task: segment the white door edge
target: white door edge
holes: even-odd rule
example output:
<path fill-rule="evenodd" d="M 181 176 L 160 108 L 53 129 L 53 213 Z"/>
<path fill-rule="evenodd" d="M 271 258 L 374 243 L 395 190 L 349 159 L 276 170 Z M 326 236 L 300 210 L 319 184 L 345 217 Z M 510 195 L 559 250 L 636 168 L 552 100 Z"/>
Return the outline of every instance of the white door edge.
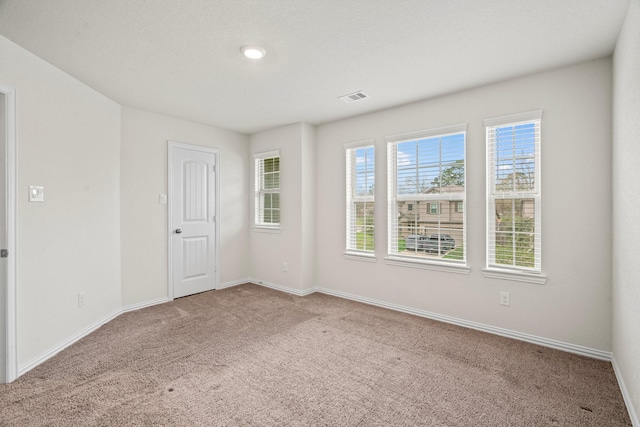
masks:
<path fill-rule="evenodd" d="M 16 92 L 14 88 L 0 85 L 0 91 L 6 96 L 6 129 L 7 133 L 6 150 L 6 196 L 7 246 L 9 254 L 7 260 L 7 269 L 6 322 L 6 341 L 5 345 L 6 355 L 6 363 L 5 370 L 7 383 L 13 382 L 18 377 L 17 360 L 17 298 L 16 275 L 17 258 L 16 243 L 16 122 Z"/>
<path fill-rule="evenodd" d="M 215 282 L 216 288 L 219 286 L 220 280 L 219 246 L 220 238 L 220 216 L 219 212 L 220 208 L 219 201 L 220 197 L 219 160 L 219 149 L 214 148 L 183 143 L 169 140 L 168 143 L 167 156 L 168 160 L 167 165 L 167 189 L 168 199 L 167 210 L 168 214 L 167 227 L 167 275 L 168 280 L 167 287 L 167 294 L 169 301 L 174 299 L 173 257 L 172 240 L 174 227 L 173 208 L 172 180 L 173 152 L 174 149 L 183 149 L 214 154 L 215 158 L 215 170 L 214 174 L 215 178 L 215 216 L 216 220 L 214 225 L 215 229 L 215 237 L 214 241 L 215 249 Z"/>

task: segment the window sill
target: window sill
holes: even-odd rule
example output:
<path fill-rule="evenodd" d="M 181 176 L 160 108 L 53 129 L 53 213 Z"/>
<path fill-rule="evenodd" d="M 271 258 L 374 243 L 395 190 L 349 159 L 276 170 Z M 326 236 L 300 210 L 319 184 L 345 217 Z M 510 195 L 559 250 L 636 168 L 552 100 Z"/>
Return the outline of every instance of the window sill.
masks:
<path fill-rule="evenodd" d="M 342 255 L 344 255 L 345 259 L 349 260 L 365 262 L 376 263 L 377 261 L 377 257 L 373 254 L 354 252 L 346 252 Z"/>
<path fill-rule="evenodd" d="M 467 265 L 427 261 L 397 257 L 389 256 L 385 258 L 385 263 L 389 265 L 423 269 L 447 272 L 467 275 L 470 273 L 470 269 Z"/>
<path fill-rule="evenodd" d="M 276 227 L 264 226 L 254 225 L 253 230 L 256 232 L 277 234 L 281 232 L 280 227 Z"/>
<path fill-rule="evenodd" d="M 545 284 L 547 279 L 546 275 L 539 273 L 535 273 L 523 271 L 516 271 L 488 268 L 482 269 L 482 273 L 485 278 L 491 278 L 504 280 L 517 281 L 538 284 Z"/>

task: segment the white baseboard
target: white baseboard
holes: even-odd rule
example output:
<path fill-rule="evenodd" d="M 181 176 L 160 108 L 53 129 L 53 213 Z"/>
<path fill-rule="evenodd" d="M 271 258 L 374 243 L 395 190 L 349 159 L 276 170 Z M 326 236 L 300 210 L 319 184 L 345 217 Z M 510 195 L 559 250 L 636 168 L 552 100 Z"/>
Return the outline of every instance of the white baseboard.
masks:
<path fill-rule="evenodd" d="M 611 360 L 614 372 L 618 382 L 624 401 L 632 423 L 633 427 L 640 427 L 640 422 L 637 414 L 635 410 L 634 403 L 628 390 L 626 386 L 625 382 L 614 355 Z"/>
<path fill-rule="evenodd" d="M 280 291 L 292 294 L 300 297 L 312 294 L 316 292 L 316 288 L 311 288 L 300 290 L 302 289 L 297 289 L 265 281 L 253 278 L 248 281 L 251 283 L 269 288 Z"/>
<path fill-rule="evenodd" d="M 605 361 L 612 361 L 612 353 L 610 352 L 537 336 L 453 317 L 374 299 L 321 287 L 317 287 L 301 290 L 288 287 L 253 278 L 249 281 L 254 284 L 289 293 L 298 296 L 305 296 L 317 292 L 376 306 L 456 325 L 526 342 Z"/>
<path fill-rule="evenodd" d="M 217 288 L 222 289 L 246 283 L 251 283 L 302 297 L 318 292 L 363 303 L 448 323 L 552 348 L 584 356 L 612 362 L 625 399 L 634 427 L 640 427 L 630 398 L 611 352 L 595 349 L 505 329 L 444 315 L 347 293 L 326 288 L 316 287 L 301 290 L 253 278 L 249 278 L 226 282 Z M 77 333 L 68 339 L 48 350 L 39 356 L 18 367 L 18 377 L 42 363 L 110 321 L 124 313 L 171 301 L 167 296 L 130 305 L 121 308 Z"/>
<path fill-rule="evenodd" d="M 122 310 L 120 309 L 96 322 L 72 336 L 63 342 L 49 349 L 39 356 L 24 364 L 18 367 L 18 377 L 19 377 L 47 360 L 54 356 L 58 353 L 81 339 L 105 324 L 122 314 Z"/>
<path fill-rule="evenodd" d="M 217 290 L 225 289 L 230 287 L 237 286 L 243 284 L 252 282 L 250 278 L 243 278 L 245 279 L 240 279 L 223 283 L 219 285 L 218 284 Z"/>
<path fill-rule="evenodd" d="M 393 310 L 448 323 L 523 341 L 580 355 L 588 357 L 607 361 L 611 361 L 612 357 L 611 352 L 604 351 L 559 341 L 501 328 L 444 315 L 373 299 L 320 287 L 316 287 L 315 291 L 322 293 Z"/>
<path fill-rule="evenodd" d="M 165 303 L 171 301 L 168 297 L 161 297 L 156 299 L 142 302 L 125 306 L 121 310 L 120 314 L 141 309 L 152 306 Z"/>
<path fill-rule="evenodd" d="M 75 334 L 66 340 L 53 347 L 34 359 L 18 367 L 18 377 L 24 374 L 54 356 L 60 352 L 96 330 L 103 325 L 111 321 L 124 313 L 155 305 L 164 303 L 170 301 L 167 297 L 164 297 L 125 306 L 117 310 Z"/>
<path fill-rule="evenodd" d="M 16 378 L 24 374 L 44 362 L 91 333 L 103 325 L 107 323 L 124 313 L 133 311 L 171 301 L 168 297 L 162 297 L 125 306 L 124 306 L 96 322 L 87 327 L 28 362 L 19 366 Z M 250 282 L 252 281 L 248 278 L 222 283 L 217 289 L 222 289 Z"/>

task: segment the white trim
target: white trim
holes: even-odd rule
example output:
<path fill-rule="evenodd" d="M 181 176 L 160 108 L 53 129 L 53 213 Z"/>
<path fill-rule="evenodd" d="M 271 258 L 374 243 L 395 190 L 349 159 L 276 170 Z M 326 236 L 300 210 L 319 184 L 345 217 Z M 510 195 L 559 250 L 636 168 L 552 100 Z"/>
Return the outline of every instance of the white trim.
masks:
<path fill-rule="evenodd" d="M 640 426 L 636 414 L 632 412 L 631 400 L 612 353 L 600 350 L 518 332 L 448 316 L 369 298 L 321 287 L 315 287 L 303 290 L 296 289 L 281 285 L 252 278 L 225 282 L 222 286 L 226 288 L 246 283 L 251 283 L 302 297 L 317 292 L 401 312 L 494 334 L 588 357 L 612 362 L 628 410 L 634 426 Z M 116 318 L 121 314 L 172 301 L 167 296 L 123 307 L 76 334 L 62 343 L 50 349 L 39 356 L 19 367 L 18 376 L 22 375 L 49 359 L 105 324 Z"/>
<path fill-rule="evenodd" d="M 484 123 L 485 127 L 492 127 L 499 126 L 505 124 L 516 124 L 521 122 L 525 122 L 537 120 L 541 120 L 543 111 L 542 109 L 513 114 L 495 117 L 484 119 Z"/>
<path fill-rule="evenodd" d="M 541 154 L 542 140 L 542 109 L 528 112 L 519 113 L 498 117 L 485 119 L 486 181 L 486 217 L 485 252 L 486 256 L 485 269 L 488 273 L 487 277 L 511 280 L 509 275 L 495 272 L 497 245 L 495 238 L 495 218 L 496 212 L 495 208 L 497 200 L 511 199 L 534 199 L 534 266 L 530 272 L 542 275 L 542 192 Z M 502 126 L 516 126 L 520 124 L 534 124 L 535 128 L 534 153 L 534 189 L 527 191 L 497 191 L 495 171 L 496 163 L 496 148 L 497 142 L 496 129 Z M 524 276 L 517 276 L 516 281 L 528 281 L 539 284 L 540 280 L 523 280 Z"/>
<path fill-rule="evenodd" d="M 312 294 L 316 292 L 316 287 L 302 290 L 293 288 L 261 280 L 253 278 L 249 279 L 249 283 L 253 283 L 253 284 L 269 288 L 298 296 L 301 297 L 306 296 Z"/>
<path fill-rule="evenodd" d="M 418 309 L 351 294 L 320 287 L 315 287 L 316 291 L 322 293 L 363 303 L 435 320 L 501 336 L 527 342 L 538 345 L 605 361 L 611 361 L 613 353 L 605 351 L 528 334 L 492 326 Z"/>
<path fill-rule="evenodd" d="M 389 265 L 423 269 L 439 271 L 470 275 L 470 266 L 463 264 L 455 264 L 451 262 L 446 263 L 442 262 L 430 261 L 405 257 L 395 257 L 390 255 L 390 256 L 385 257 L 385 263 Z"/>
<path fill-rule="evenodd" d="M 375 157 L 376 152 L 374 140 L 363 140 L 344 144 L 345 154 L 345 204 L 345 254 L 349 260 L 349 254 L 374 257 L 374 250 L 359 250 L 357 247 L 357 209 L 354 209 L 354 203 L 371 203 L 375 208 L 375 193 L 370 195 L 357 195 L 357 182 L 358 178 L 357 163 L 358 150 L 364 150 L 365 164 L 364 174 L 368 177 L 370 169 L 366 159 L 368 158 L 367 151 L 373 149 L 373 166 L 372 175 L 374 182 L 374 191 L 375 187 L 376 162 Z M 373 224 L 373 229 L 375 233 L 375 209 L 374 207 Z"/>
<path fill-rule="evenodd" d="M 622 374 L 616 360 L 615 355 L 613 355 L 611 361 L 615 375 L 617 379 L 619 387 L 629 415 L 633 427 L 640 427 L 640 420 L 637 413 L 636 413 L 633 400 L 627 388 Z"/>
<path fill-rule="evenodd" d="M 344 146 L 345 149 L 364 148 L 364 147 L 375 146 L 375 139 L 364 139 L 366 140 L 362 140 L 353 142 L 345 143 Z"/>
<path fill-rule="evenodd" d="M 488 268 L 482 268 L 482 273 L 485 278 L 490 278 L 513 281 L 525 282 L 543 285 L 547 282 L 547 277 L 545 274 L 518 270 L 507 270 Z"/>
<path fill-rule="evenodd" d="M 14 88 L 0 85 L 0 92 L 4 93 L 6 104 L 6 168 L 5 172 L 6 180 L 6 207 L 7 247 L 9 254 L 7 259 L 6 306 L 5 328 L 6 332 L 4 347 L 5 353 L 5 377 L 7 384 L 13 381 L 18 377 L 17 346 L 17 256 L 16 223 L 17 219 L 16 202 L 16 143 L 17 131 L 16 92 Z"/>
<path fill-rule="evenodd" d="M 395 143 L 417 139 L 426 138 L 433 136 L 444 136 L 450 134 L 458 133 L 467 131 L 468 123 L 461 123 L 459 124 L 449 125 L 435 128 L 392 135 L 384 137 L 387 143 Z M 466 137 L 465 139 L 465 154 L 466 152 Z"/>
<path fill-rule="evenodd" d="M 255 232 L 268 233 L 278 234 L 281 233 L 281 229 L 278 225 L 278 227 L 271 226 L 255 225 L 254 224 L 253 229 Z"/>
<path fill-rule="evenodd" d="M 253 213 L 253 226 L 256 231 L 262 231 L 264 228 L 266 233 L 280 231 L 270 231 L 280 229 L 282 219 L 280 215 L 278 223 L 270 223 L 264 221 L 264 207 L 262 206 L 265 194 L 277 194 L 280 198 L 281 192 L 281 181 L 282 172 L 280 160 L 281 159 L 280 150 L 272 150 L 267 152 L 253 153 L 254 162 L 253 169 L 253 192 L 254 196 Z M 278 189 L 264 189 L 263 185 L 265 178 L 264 165 L 264 161 L 271 158 L 277 158 L 279 162 L 278 177 Z M 279 214 L 281 215 L 282 211 L 280 203 Z"/>
<path fill-rule="evenodd" d="M 20 366 L 18 370 L 18 376 L 22 375 L 51 358 L 61 351 L 72 345 L 110 321 L 122 314 L 122 310 L 120 309 L 107 316 L 77 333 L 71 336 L 71 337 L 46 351 L 39 356 Z"/>
<path fill-rule="evenodd" d="M 368 262 L 372 263 L 376 263 L 377 262 L 377 258 L 373 253 L 355 252 L 348 251 L 343 253 L 345 259 L 350 260 Z"/>
<path fill-rule="evenodd" d="M 215 282 L 214 289 L 217 289 L 220 279 L 220 173 L 220 160 L 219 149 L 215 148 L 184 143 L 168 140 L 167 145 L 167 192 L 168 196 L 167 213 L 167 270 L 168 274 L 167 293 L 169 301 L 174 299 L 172 240 L 173 232 L 173 224 L 172 165 L 172 150 L 176 148 L 213 154 L 215 158 L 215 166 L 214 175 L 215 185 L 214 189 L 215 193 L 215 222 L 214 226 L 215 234 Z"/>
<path fill-rule="evenodd" d="M 280 150 L 272 150 L 267 152 L 255 153 L 253 155 L 254 159 L 264 159 L 269 158 L 280 157 Z"/>
<path fill-rule="evenodd" d="M 440 201 L 463 201 L 466 205 L 467 193 L 466 187 L 467 177 L 467 122 L 425 130 L 389 136 L 385 138 L 387 145 L 387 163 L 386 167 L 387 179 L 387 245 L 386 262 L 391 265 L 412 267 L 469 274 L 470 269 L 467 264 L 467 208 L 462 211 L 462 242 L 463 258 L 462 263 L 452 260 L 441 258 L 434 262 L 418 260 L 403 256 L 398 249 L 398 242 L 401 236 L 400 229 L 398 203 L 413 201 L 438 201 L 436 214 L 431 212 L 431 202 L 427 208 L 427 214 L 440 216 L 441 210 Z M 441 137 L 459 134 L 463 136 L 464 187 L 460 192 L 431 195 L 419 194 L 399 194 L 398 187 L 398 146 L 402 143 L 417 142 L 421 139 L 434 137 L 440 138 L 439 145 L 442 150 L 442 142 Z M 415 167 L 419 167 L 420 163 L 417 156 Z M 438 160 L 442 165 L 442 155 Z M 438 220 L 438 229 L 440 229 L 440 220 Z"/>
<path fill-rule="evenodd" d="M 304 290 L 299 290 L 252 278 L 250 283 L 289 293 L 298 296 L 305 296 L 316 292 L 334 296 L 405 313 L 460 326 L 530 343 L 583 356 L 606 361 L 612 361 L 612 353 L 610 352 L 529 334 L 475 322 L 405 306 L 334 290 L 322 287 L 316 287 Z"/>
<path fill-rule="evenodd" d="M 245 279 L 240 279 L 223 283 L 218 286 L 217 290 L 220 290 L 240 285 L 248 283 L 250 283 L 250 279 L 248 278 L 243 278 Z"/>
<path fill-rule="evenodd" d="M 105 324 L 113 320 L 122 314 L 129 312 L 156 305 L 165 303 L 171 301 L 167 296 L 151 300 L 126 306 L 116 310 L 114 312 L 73 335 L 69 338 L 55 346 L 28 362 L 18 367 L 18 376 L 22 375 L 53 357 L 57 354 L 93 332 Z"/>
<path fill-rule="evenodd" d="M 161 297 L 156 299 L 146 301 L 125 306 L 121 310 L 121 314 L 133 311 L 152 306 L 161 304 L 166 303 L 172 301 L 167 297 Z"/>

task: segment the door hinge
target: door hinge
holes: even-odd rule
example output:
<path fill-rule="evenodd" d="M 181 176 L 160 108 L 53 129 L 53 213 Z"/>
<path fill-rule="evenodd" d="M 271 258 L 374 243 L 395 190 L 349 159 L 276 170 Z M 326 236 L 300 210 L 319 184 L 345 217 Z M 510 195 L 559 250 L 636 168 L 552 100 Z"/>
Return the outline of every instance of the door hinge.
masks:
<path fill-rule="evenodd" d="M 216 170 L 216 165 L 212 165 L 212 169 L 214 173 Z"/>
<path fill-rule="evenodd" d="M 216 216 L 214 215 L 212 219 L 214 223 L 215 221 L 216 223 Z"/>
<path fill-rule="evenodd" d="M 9 254 L 8 250 L 6 249 L 0 249 L 0 258 L 7 258 Z"/>

